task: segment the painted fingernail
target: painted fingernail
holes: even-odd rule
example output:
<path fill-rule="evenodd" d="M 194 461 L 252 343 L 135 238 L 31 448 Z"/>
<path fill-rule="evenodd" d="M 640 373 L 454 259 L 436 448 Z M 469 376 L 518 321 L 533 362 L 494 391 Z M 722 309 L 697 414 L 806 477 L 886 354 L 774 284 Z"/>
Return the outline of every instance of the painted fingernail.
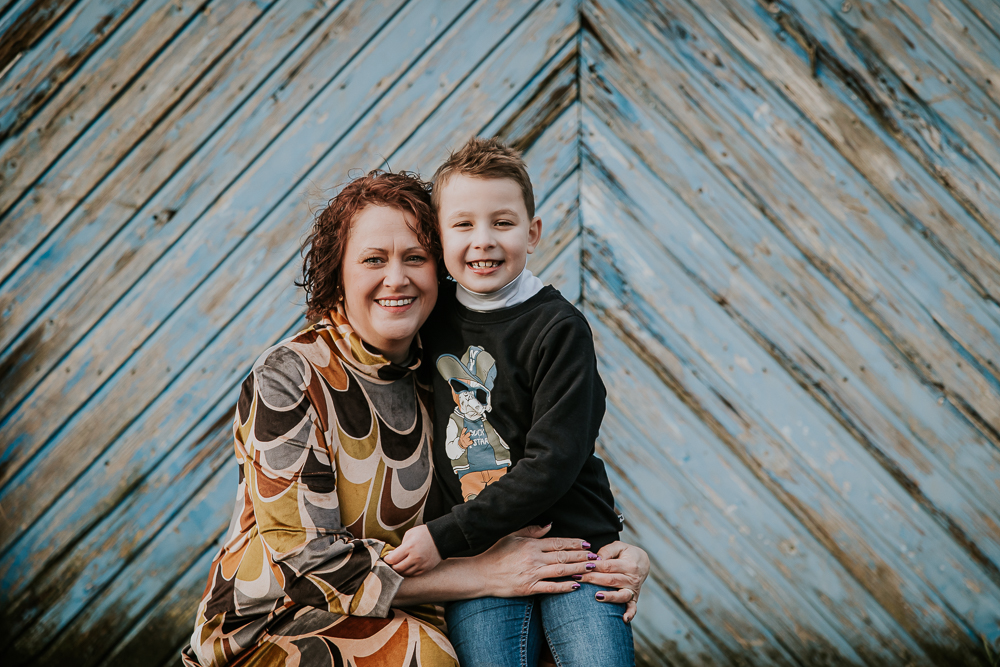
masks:
<path fill-rule="evenodd" d="M 576 590 L 580 588 L 580 584 L 578 583 L 574 583 L 572 587 L 572 590 Z"/>
<path fill-rule="evenodd" d="M 590 544 L 589 542 L 583 541 L 582 543 L 582 547 L 585 549 L 589 549 L 591 545 Z"/>
<path fill-rule="evenodd" d="M 587 556 L 588 560 L 598 560 L 601 558 L 597 555 L 590 552 Z"/>
<path fill-rule="evenodd" d="M 596 568 L 596 564 L 592 563 L 588 563 L 587 565 L 586 563 L 586 568 L 588 571 Z"/>
<path fill-rule="evenodd" d="M 578 581 L 582 580 L 582 576 L 584 575 L 574 574 L 576 575 L 572 575 L 572 577 L 573 579 Z"/>
<path fill-rule="evenodd" d="M 605 596 L 603 592 L 598 592 L 595 596 L 597 600 L 604 600 L 605 598 Z"/>

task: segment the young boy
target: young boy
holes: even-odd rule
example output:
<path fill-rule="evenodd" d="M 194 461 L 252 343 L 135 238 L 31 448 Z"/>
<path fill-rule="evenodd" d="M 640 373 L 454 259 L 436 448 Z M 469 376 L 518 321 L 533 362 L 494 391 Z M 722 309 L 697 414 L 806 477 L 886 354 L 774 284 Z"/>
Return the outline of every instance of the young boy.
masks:
<path fill-rule="evenodd" d="M 520 154 L 495 139 L 472 139 L 438 168 L 434 177 L 432 198 L 438 214 L 444 265 L 456 282 L 442 284 L 436 308 L 420 333 L 426 358 L 432 365 L 435 407 L 434 463 L 448 512 L 408 531 L 400 547 L 385 558 L 397 571 L 410 577 L 433 568 L 444 558 L 481 552 L 503 537 L 527 525 L 552 525 L 549 536 L 582 538 L 593 552 L 618 539 L 620 525 L 603 462 L 594 455 L 594 445 L 605 410 L 606 391 L 597 370 L 592 333 L 583 315 L 551 286 L 545 286 L 524 267 L 540 239 L 542 222 L 535 214 L 532 186 Z M 600 589 L 589 584 L 569 594 L 520 599 L 518 611 L 507 622 L 520 641 L 537 657 L 542 627 L 524 637 L 525 613 L 542 623 L 552 645 L 558 620 L 565 626 L 566 642 L 608 654 L 608 664 L 631 664 L 631 631 L 612 605 L 592 603 Z M 449 634 L 463 664 L 477 664 L 496 643 L 496 624 L 503 623 L 508 601 L 484 598 L 448 605 Z M 567 651 L 551 646 L 563 664 L 578 664 Z M 576 620 L 586 605 L 587 622 L 567 619 L 565 606 L 574 607 Z M 609 641 L 628 653 L 607 653 Z M 589 627 L 597 616 L 608 619 Z"/>

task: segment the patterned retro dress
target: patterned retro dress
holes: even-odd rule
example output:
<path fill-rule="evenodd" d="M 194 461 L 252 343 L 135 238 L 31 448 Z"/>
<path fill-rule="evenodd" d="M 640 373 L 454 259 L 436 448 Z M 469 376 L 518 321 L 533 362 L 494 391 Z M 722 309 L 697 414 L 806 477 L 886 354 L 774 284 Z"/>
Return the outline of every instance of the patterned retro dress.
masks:
<path fill-rule="evenodd" d="M 456 656 L 444 633 L 441 608 L 429 605 L 405 610 L 390 607 L 402 579 L 381 558 L 399 544 L 405 530 L 421 522 L 432 479 L 430 397 L 413 376 L 419 360 L 409 367 L 398 366 L 366 348 L 339 311 L 331 317 L 262 353 L 243 384 L 234 425 L 236 457 L 240 467 L 237 503 L 224 546 L 214 559 L 189 646 L 181 653 L 185 665 L 238 666 L 457 666 Z"/>

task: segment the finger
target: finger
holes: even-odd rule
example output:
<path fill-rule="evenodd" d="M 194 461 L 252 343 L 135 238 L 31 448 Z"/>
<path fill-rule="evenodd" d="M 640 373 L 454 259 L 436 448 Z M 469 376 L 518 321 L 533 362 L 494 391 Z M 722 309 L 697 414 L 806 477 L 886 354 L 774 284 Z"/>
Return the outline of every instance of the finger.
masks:
<path fill-rule="evenodd" d="M 569 581 L 563 581 L 559 582 L 542 580 L 534 583 L 531 587 L 530 594 L 558 594 L 571 592 L 577 590 L 580 586 L 579 582 Z"/>
<path fill-rule="evenodd" d="M 579 563 L 594 563 L 591 553 L 583 550 L 575 551 L 548 551 L 541 553 L 538 557 L 544 565 Z"/>
<path fill-rule="evenodd" d="M 612 560 L 618 557 L 625 549 L 625 544 L 619 541 L 616 541 L 604 546 L 597 552 L 599 556 L 601 556 L 602 560 Z"/>
<path fill-rule="evenodd" d="M 626 604 L 631 601 L 633 601 L 635 597 L 630 589 L 619 589 L 615 590 L 608 590 L 600 591 L 595 594 L 595 599 L 601 602 L 616 604 Z"/>
<path fill-rule="evenodd" d="M 635 618 L 637 611 L 637 603 L 634 599 L 627 604 L 626 611 L 623 615 L 623 619 L 625 623 L 629 623 Z"/>
<path fill-rule="evenodd" d="M 588 571 L 586 567 L 588 564 L 584 562 L 578 563 L 554 564 L 541 567 L 534 571 L 533 575 L 540 579 L 552 579 L 568 577 L 572 577 L 577 581 L 582 581 Z"/>
<path fill-rule="evenodd" d="M 394 565 L 403 560 L 404 555 L 401 550 L 397 549 L 385 555 L 383 559 L 386 563 L 390 565 Z"/>
<path fill-rule="evenodd" d="M 618 573 L 603 573 L 598 570 L 592 570 L 583 575 L 582 581 L 600 586 L 617 589 L 627 589 L 638 590 L 638 585 L 636 581 L 626 575 Z"/>
<path fill-rule="evenodd" d="M 511 534 L 516 537 L 524 537 L 538 539 L 542 537 L 550 531 L 552 523 L 545 526 L 528 526 Z"/>
<path fill-rule="evenodd" d="M 590 546 L 586 541 L 574 538 L 547 538 L 542 541 L 541 546 L 543 551 L 582 550 L 588 550 Z"/>

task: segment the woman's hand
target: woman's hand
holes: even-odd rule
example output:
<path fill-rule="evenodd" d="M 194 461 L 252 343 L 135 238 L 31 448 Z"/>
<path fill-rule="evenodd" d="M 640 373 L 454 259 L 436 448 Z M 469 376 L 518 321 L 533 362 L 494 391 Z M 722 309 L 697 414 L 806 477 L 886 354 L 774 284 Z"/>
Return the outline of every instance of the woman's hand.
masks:
<path fill-rule="evenodd" d="M 649 573 L 649 560 L 645 551 L 633 545 L 617 541 L 604 547 L 597 552 L 601 560 L 596 560 L 596 568 L 582 576 L 582 581 L 619 590 L 597 593 L 597 599 L 603 602 L 626 604 L 626 611 L 623 618 L 627 624 L 634 618 L 637 610 L 637 602 L 642 585 Z"/>
<path fill-rule="evenodd" d="M 518 597 L 539 594 L 564 593 L 574 590 L 580 586 L 576 581 L 550 581 L 550 579 L 582 575 L 595 567 L 598 557 L 587 550 L 588 545 L 580 539 L 562 538 L 543 538 L 552 526 L 530 526 L 505 537 L 484 553 L 476 558 L 478 567 L 484 568 L 485 576 L 483 580 L 487 588 L 481 595 L 491 595 L 497 597 Z"/>
<path fill-rule="evenodd" d="M 588 551 L 582 540 L 565 538 L 544 538 L 550 527 L 527 527 L 502 539 L 483 554 L 473 557 L 446 559 L 432 570 L 421 576 L 404 578 L 392 603 L 397 606 L 487 597 L 511 597 L 570 592 L 579 586 L 579 579 L 556 582 L 547 579 L 556 578 L 583 577 L 584 573 L 596 568 L 599 561 L 597 555 Z"/>

